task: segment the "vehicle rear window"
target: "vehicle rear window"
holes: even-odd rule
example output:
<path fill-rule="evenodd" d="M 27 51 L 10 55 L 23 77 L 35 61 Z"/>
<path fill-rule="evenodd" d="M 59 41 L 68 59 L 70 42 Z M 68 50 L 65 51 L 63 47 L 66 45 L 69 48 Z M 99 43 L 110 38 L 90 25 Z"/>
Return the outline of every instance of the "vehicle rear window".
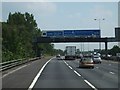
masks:
<path fill-rule="evenodd" d="M 88 62 L 93 60 L 90 58 L 84 58 L 83 61 Z"/>
<path fill-rule="evenodd" d="M 94 58 L 99 58 L 99 56 L 94 56 Z"/>

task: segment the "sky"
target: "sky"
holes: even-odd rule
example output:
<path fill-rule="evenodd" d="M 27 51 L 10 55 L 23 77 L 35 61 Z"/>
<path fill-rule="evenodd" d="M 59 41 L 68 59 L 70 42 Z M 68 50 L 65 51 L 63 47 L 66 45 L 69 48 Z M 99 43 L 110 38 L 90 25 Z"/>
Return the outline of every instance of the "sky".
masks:
<path fill-rule="evenodd" d="M 101 37 L 115 37 L 115 27 L 119 26 L 118 25 L 118 2 L 78 2 L 72 2 L 68 0 L 67 2 L 34 2 L 25 1 L 23 2 L 2 2 L 2 18 L 0 18 L 0 20 L 5 21 L 7 20 L 9 12 L 10 13 L 19 12 L 23 13 L 28 12 L 31 14 L 33 14 L 38 26 L 41 30 L 57 30 L 72 29 L 76 30 L 85 29 L 98 29 L 99 27 L 100 26 L 101 32 Z M 88 50 L 99 49 L 99 43 L 57 43 L 55 44 L 54 44 L 56 49 L 60 49 L 64 50 L 66 45 L 67 46 L 73 45 L 77 46 L 77 48 L 81 49 L 81 46 L 84 50 Z M 113 42 L 115 43 L 108 43 L 109 49 L 113 47 L 115 45 L 117 45 L 117 42 Z M 102 43 L 102 49 L 104 49 L 104 43 Z M 99 24 L 99 18 L 100 20 L 100 25 Z M 96 21 L 93 19 L 97 19 Z M 1 7 L 1 3 L 0 5 Z"/>

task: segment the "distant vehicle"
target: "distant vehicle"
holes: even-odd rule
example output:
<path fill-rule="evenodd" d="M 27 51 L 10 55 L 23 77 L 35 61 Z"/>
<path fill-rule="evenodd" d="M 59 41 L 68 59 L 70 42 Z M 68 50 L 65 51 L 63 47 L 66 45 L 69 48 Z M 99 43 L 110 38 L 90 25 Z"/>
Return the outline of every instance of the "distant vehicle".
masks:
<path fill-rule="evenodd" d="M 52 37 L 50 38 L 55 37 L 60 37 L 58 38 L 67 37 L 75 37 L 88 38 L 92 38 L 90 37 L 95 38 L 100 38 L 101 37 L 100 30 L 98 29 L 92 29 L 88 30 L 55 30 L 57 31 L 50 30 L 46 31 L 42 31 L 42 37 Z"/>
<path fill-rule="evenodd" d="M 120 61 L 120 53 L 116 53 L 116 59 Z"/>
<path fill-rule="evenodd" d="M 56 57 L 59 61 L 61 59 L 61 55 L 59 54 L 57 54 Z"/>
<path fill-rule="evenodd" d="M 65 59 L 70 60 L 75 60 L 76 58 L 76 46 L 66 46 L 66 50 Z"/>
<path fill-rule="evenodd" d="M 92 58 L 88 58 L 82 57 L 84 58 L 80 59 L 79 63 L 79 67 L 87 67 L 94 68 L 94 63 Z"/>
<path fill-rule="evenodd" d="M 112 55 L 107 54 L 109 55 L 106 56 L 110 58 Z"/>
<path fill-rule="evenodd" d="M 97 52 L 92 53 L 95 55 L 97 55 Z"/>
<path fill-rule="evenodd" d="M 120 57 L 120 53 L 116 53 L 116 56 L 119 57 Z"/>
<path fill-rule="evenodd" d="M 61 60 L 64 60 L 66 58 L 63 56 L 61 56 Z"/>
<path fill-rule="evenodd" d="M 102 61 L 101 57 L 98 55 L 93 55 L 93 62 L 96 64 L 103 62 Z"/>

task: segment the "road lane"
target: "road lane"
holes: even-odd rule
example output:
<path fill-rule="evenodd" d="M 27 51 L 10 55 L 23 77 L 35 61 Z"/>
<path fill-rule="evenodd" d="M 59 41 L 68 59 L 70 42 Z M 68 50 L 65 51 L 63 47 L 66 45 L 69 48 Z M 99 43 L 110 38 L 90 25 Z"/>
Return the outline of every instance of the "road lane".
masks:
<path fill-rule="evenodd" d="M 15 67 L 15 70 L 13 69 L 8 70 L 3 72 L 4 77 L 2 79 L 2 88 L 3 90 L 7 88 L 7 89 L 10 88 L 8 89 L 14 88 L 12 89 L 17 88 L 23 88 L 27 89 L 38 72 L 45 63 L 47 60 L 48 62 L 48 57 L 47 59 L 45 58 L 46 59 L 41 59 L 28 63 L 27 63 L 24 65 L 18 66 L 20 67 Z M 26 67 L 23 67 L 24 66 Z M 21 68 L 22 67 L 24 68 Z M 19 69 L 20 68 L 22 69 Z"/>
<path fill-rule="evenodd" d="M 118 70 L 115 70 L 118 68 L 117 65 L 120 66 L 117 63 L 105 62 L 103 60 L 102 64 L 96 64 L 94 69 L 78 68 L 78 60 L 72 61 L 68 61 L 70 60 L 64 62 L 63 60 L 58 60 L 54 59 L 50 61 L 41 74 L 41 75 L 37 81 L 34 87 L 35 88 L 86 88 L 93 89 L 90 87 L 94 87 L 98 89 L 99 90 L 98 88 L 113 88 L 113 90 L 118 87 Z M 4 77 L 3 78 L 3 88 L 28 88 L 30 85 L 32 81 L 35 77 L 39 71 L 45 63 L 45 62 L 49 60 L 39 60 L 32 62 L 28 64 L 24 67 Z M 109 65 L 110 64 L 112 65 Z"/>
<path fill-rule="evenodd" d="M 107 62 L 103 61 L 102 64 L 95 64 L 95 68 L 98 68 L 102 70 L 102 71 L 109 72 L 115 72 L 113 73 L 118 74 L 119 69 L 120 70 L 119 66 L 120 64 L 116 63 Z M 75 63 L 78 67 L 79 63 L 79 60 L 76 60 L 72 62 Z"/>
<path fill-rule="evenodd" d="M 58 60 L 54 59 L 52 60 L 51 60 L 47 66 L 45 68 L 38 80 L 34 87 L 35 88 L 91 88 L 89 89 L 94 90 L 87 84 L 86 84 L 83 78 L 76 75 L 73 70 L 72 70 L 65 64 L 63 60 Z"/>
<path fill-rule="evenodd" d="M 102 66 L 101 69 L 102 67 L 106 69 L 107 67 L 107 70 L 112 71 L 116 73 L 118 73 L 118 72 L 120 69 L 119 67 L 120 63 L 116 62 L 107 61 L 107 63 L 104 59 L 102 62 L 102 65 L 99 66 Z"/>
<path fill-rule="evenodd" d="M 106 65 L 98 64 L 96 64 L 94 69 L 82 68 L 78 68 L 79 64 L 78 65 L 78 60 L 74 60 L 76 61 L 66 61 L 68 64 L 69 65 L 75 70 L 79 73 L 86 79 L 90 82 L 97 88 L 118 88 L 118 71 L 116 70 L 112 72 L 116 72 L 117 73 L 113 74 L 109 72 L 111 68 L 112 68 L 114 67 L 110 67 L 107 62 Z"/>

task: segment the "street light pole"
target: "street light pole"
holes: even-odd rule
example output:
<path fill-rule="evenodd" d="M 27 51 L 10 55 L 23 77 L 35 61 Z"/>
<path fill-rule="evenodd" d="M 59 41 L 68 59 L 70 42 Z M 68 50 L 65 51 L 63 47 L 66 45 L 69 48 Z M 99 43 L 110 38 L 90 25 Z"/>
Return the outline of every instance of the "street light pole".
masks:
<path fill-rule="evenodd" d="M 93 20 L 98 20 L 99 24 L 99 25 L 100 35 L 101 33 L 101 20 L 106 20 L 104 18 L 102 19 L 95 19 Z M 101 42 L 99 42 L 99 51 L 101 51 Z"/>

